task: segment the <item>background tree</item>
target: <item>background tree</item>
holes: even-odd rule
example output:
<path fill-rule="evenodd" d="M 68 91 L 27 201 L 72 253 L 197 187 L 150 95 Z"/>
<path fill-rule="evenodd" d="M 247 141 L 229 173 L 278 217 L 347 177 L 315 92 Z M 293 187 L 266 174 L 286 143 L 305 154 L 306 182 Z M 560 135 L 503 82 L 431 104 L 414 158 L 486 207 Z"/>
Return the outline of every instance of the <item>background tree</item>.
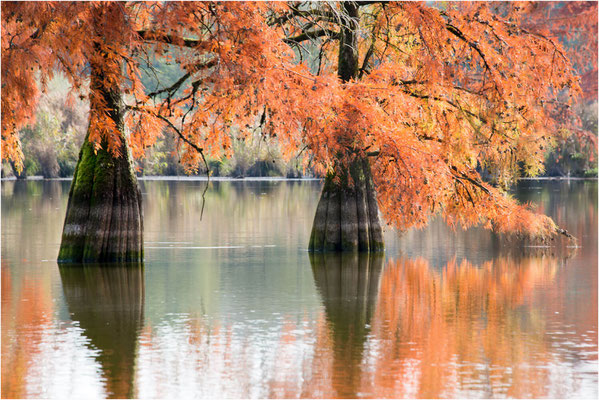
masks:
<path fill-rule="evenodd" d="M 522 5 L 510 3 L 450 3 L 444 6 L 403 3 L 356 2 L 352 3 L 293 3 L 287 12 L 273 18 L 273 23 L 282 24 L 287 30 L 287 42 L 297 46 L 298 59 L 311 50 L 302 45 L 306 42 L 317 50 L 316 72 L 322 77 L 316 81 L 327 87 L 323 98 L 327 111 L 310 120 L 313 135 L 306 138 L 317 158 L 328 161 L 333 172 L 327 180 L 336 184 L 324 188 L 322 201 L 327 202 L 326 194 L 352 187 L 351 179 L 344 179 L 354 160 L 369 157 L 385 220 L 401 229 L 424 225 L 431 215 L 440 212 L 449 223 L 467 226 L 480 223 L 499 232 L 512 232 L 535 239 L 547 240 L 557 233 L 566 233 L 544 216 L 533 213 L 529 207 L 519 205 L 505 194 L 504 189 L 521 174 L 533 176 L 542 171 L 542 155 L 566 120 L 573 98 L 581 92 L 575 72 L 560 43 L 542 31 L 533 29 L 522 23 Z M 313 231 L 314 249 L 355 249 L 356 211 L 333 205 L 331 226 L 329 212 L 317 214 Z M 496 187 L 483 182 L 479 172 L 482 168 L 497 176 Z M 339 74 L 340 80 L 331 79 L 332 74 Z M 340 199 L 332 197 L 334 205 Z"/>
<path fill-rule="evenodd" d="M 41 95 L 37 104 L 34 123 L 27 125 L 20 130 L 19 134 L 25 161 L 20 175 L 16 168 L 15 163 L 10 163 L 16 176 L 22 177 L 41 174 L 44 178 L 69 177 L 73 175 L 78 157 L 78 152 L 85 136 L 89 111 L 88 102 L 73 96 L 70 102 L 66 102 L 69 90 L 69 85 L 65 78 L 59 75 L 55 76 L 48 84 L 46 92 Z"/>

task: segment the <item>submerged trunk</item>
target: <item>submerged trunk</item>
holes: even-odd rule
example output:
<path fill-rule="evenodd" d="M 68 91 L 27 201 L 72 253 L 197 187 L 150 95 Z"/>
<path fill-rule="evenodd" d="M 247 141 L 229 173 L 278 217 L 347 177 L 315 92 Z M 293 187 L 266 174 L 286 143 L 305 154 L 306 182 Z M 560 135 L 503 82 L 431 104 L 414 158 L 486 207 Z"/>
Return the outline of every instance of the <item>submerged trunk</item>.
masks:
<path fill-rule="evenodd" d="M 116 157 L 107 150 L 106 143 L 96 152 L 89 140 L 89 130 L 81 150 L 70 191 L 58 262 L 92 262 L 141 261 L 143 257 L 143 228 L 141 198 L 124 135 L 121 134 L 120 156 Z M 110 118 L 114 121 L 118 130 L 123 133 L 123 114 L 121 104 L 120 93 L 115 90 L 111 91 L 101 88 L 104 100 L 108 105 Z M 92 84 L 100 85 L 101 79 L 92 75 Z"/>
<path fill-rule="evenodd" d="M 140 261 L 143 257 L 143 229 L 141 196 L 135 175 L 132 170 L 130 158 L 124 142 L 121 157 L 115 157 L 103 148 L 95 153 L 92 144 L 86 139 L 82 148 L 71 186 L 58 261 L 63 262 L 93 262 Z"/>
<path fill-rule="evenodd" d="M 367 159 L 358 159 L 351 164 L 348 170 L 343 170 L 327 175 L 316 212 L 311 235 L 309 249 L 311 251 L 359 251 L 364 252 L 385 250 L 377 200 L 369 163 Z"/>

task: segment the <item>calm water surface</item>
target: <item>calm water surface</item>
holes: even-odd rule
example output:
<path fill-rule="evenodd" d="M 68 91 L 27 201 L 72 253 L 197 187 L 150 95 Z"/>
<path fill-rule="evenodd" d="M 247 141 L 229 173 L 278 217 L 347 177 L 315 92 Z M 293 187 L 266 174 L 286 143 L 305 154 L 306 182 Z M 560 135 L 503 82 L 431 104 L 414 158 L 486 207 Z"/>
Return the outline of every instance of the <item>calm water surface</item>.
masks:
<path fill-rule="evenodd" d="M 597 300 L 597 182 L 522 182 L 516 193 L 521 200 L 534 202 L 579 239 L 580 248 L 559 251 L 530 248 L 518 253 L 504 248 L 485 230 L 452 231 L 438 221 L 421 231 L 411 231 L 399 237 L 391 230 L 386 231 L 387 253 L 383 256 L 310 256 L 306 250 L 321 182 L 212 182 L 201 219 L 203 181 L 141 181 L 144 196 L 145 230 L 145 263 L 143 267 L 79 268 L 57 267 L 57 256 L 70 181 L 2 182 L 2 292 L 2 397 L 67 398 L 114 397 L 166 398 L 282 397 L 547 397 L 596 398 L 598 394 Z"/>

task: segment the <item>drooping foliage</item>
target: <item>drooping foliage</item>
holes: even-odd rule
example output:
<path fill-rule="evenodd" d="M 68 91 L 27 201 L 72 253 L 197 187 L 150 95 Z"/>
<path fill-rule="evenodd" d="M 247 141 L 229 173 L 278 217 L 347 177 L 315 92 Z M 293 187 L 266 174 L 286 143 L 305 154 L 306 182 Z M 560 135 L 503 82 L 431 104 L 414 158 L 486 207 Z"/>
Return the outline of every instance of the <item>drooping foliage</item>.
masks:
<path fill-rule="evenodd" d="M 3 156 L 18 162 L 21 158 L 16 130 L 32 117 L 39 75 L 42 88 L 55 67 L 65 72 L 76 90 L 84 90 L 90 64 L 101 71 L 105 84 L 121 91 L 127 104 L 127 140 L 134 156 L 141 156 L 145 148 L 152 145 L 165 126 L 176 132 L 187 169 L 197 169 L 206 151 L 214 156 L 231 152 L 230 131 L 276 137 L 289 157 L 304 148 L 310 152 L 312 165 L 322 173 L 348 165 L 357 157 L 369 159 L 381 209 L 387 222 L 400 229 L 423 225 L 438 212 L 450 223 L 468 226 L 481 223 L 500 232 L 514 232 L 548 238 L 559 230 L 550 219 L 511 199 L 503 190 L 518 176 L 541 173 L 544 150 L 551 145 L 555 135 L 569 120 L 568 107 L 581 92 L 578 75 L 585 60 L 572 58 L 556 33 L 549 30 L 532 3 L 472 3 L 352 2 L 356 12 L 349 16 L 343 3 L 217 3 L 213 2 L 109 3 L 2 3 L 2 149 Z M 89 139 L 97 150 L 104 140 L 109 150 L 118 154 L 122 137 L 103 109 L 102 98 L 92 88 L 88 91 L 92 109 Z M 181 67 L 182 75 L 171 87 L 143 88 L 139 71 L 153 57 L 166 57 Z M 337 56 L 340 36 L 355 34 L 358 74 L 350 79 L 339 79 Z M 483 170 L 496 176 L 496 185 L 487 184 L 480 178 Z M 576 20 L 593 19 L 590 11 Z"/>
<path fill-rule="evenodd" d="M 104 139 L 109 150 L 118 155 L 122 137 L 109 117 L 106 102 L 99 90 L 88 90 L 90 72 L 94 68 L 102 80 L 102 87 L 123 91 L 141 90 L 136 63 L 131 60 L 131 54 L 138 50 L 139 44 L 135 39 L 136 33 L 129 17 L 122 6 L 117 3 L 39 2 L 18 3 L 8 2 L 2 4 L 2 62 L 5 67 L 2 72 L 3 87 L 2 94 L 2 155 L 18 162 L 20 153 L 16 133 L 19 127 L 32 120 L 35 101 L 38 95 L 37 74 L 43 90 L 56 69 L 64 73 L 74 88 L 72 95 L 88 96 L 90 103 L 90 140 L 98 150 Z"/>
<path fill-rule="evenodd" d="M 441 211 L 448 222 L 469 225 L 483 222 L 497 230 L 550 235 L 556 230 L 551 220 L 534 214 L 526 207 L 518 205 L 498 188 L 483 183 L 479 174 L 480 169 L 491 170 L 505 186 L 522 173 L 535 176 L 542 168 L 542 155 L 564 118 L 556 114 L 552 105 L 570 104 L 580 90 L 572 65 L 558 41 L 540 32 L 528 30 L 521 26 L 522 7 L 511 3 L 450 3 L 443 10 L 416 3 L 389 3 L 363 6 L 360 18 L 359 37 L 367 38 L 358 42 L 362 77 L 347 84 L 324 81 L 329 75 L 325 64 L 322 82 L 328 86 L 326 102 L 330 112 L 322 113 L 314 150 L 321 159 L 331 158 L 330 151 L 359 151 L 376 153 L 371 162 L 385 219 L 399 227 L 422 226 L 432 214 Z M 334 6 L 315 12 L 308 10 L 316 4 L 290 11 L 291 43 L 317 38 L 312 44 L 320 47 L 321 54 L 335 54 L 334 44 L 340 33 L 338 26 L 348 23 Z"/>

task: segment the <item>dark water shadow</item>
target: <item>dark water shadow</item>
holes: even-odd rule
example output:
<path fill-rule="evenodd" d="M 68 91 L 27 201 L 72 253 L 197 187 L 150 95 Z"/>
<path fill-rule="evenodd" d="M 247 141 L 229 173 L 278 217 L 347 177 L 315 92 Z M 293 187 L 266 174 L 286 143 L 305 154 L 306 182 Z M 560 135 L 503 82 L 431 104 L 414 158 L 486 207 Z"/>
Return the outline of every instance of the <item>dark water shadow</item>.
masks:
<path fill-rule="evenodd" d="M 324 304 L 329 331 L 333 346 L 333 370 L 337 372 L 333 378 L 333 385 L 339 397 L 346 398 L 356 398 L 359 390 L 361 374 L 361 365 L 366 341 L 370 332 L 370 323 L 376 308 L 380 281 L 384 260 L 384 254 L 349 254 L 318 253 L 309 255 L 315 283 Z"/>
<path fill-rule="evenodd" d="M 66 301 L 73 320 L 78 322 L 89 342 L 91 348 L 99 350 L 99 354 L 96 358 L 100 365 L 106 384 L 107 397 L 112 398 L 135 398 L 134 387 L 135 364 L 137 344 L 140 332 L 144 324 L 145 285 L 143 264 L 110 264 L 58 265 Z"/>

